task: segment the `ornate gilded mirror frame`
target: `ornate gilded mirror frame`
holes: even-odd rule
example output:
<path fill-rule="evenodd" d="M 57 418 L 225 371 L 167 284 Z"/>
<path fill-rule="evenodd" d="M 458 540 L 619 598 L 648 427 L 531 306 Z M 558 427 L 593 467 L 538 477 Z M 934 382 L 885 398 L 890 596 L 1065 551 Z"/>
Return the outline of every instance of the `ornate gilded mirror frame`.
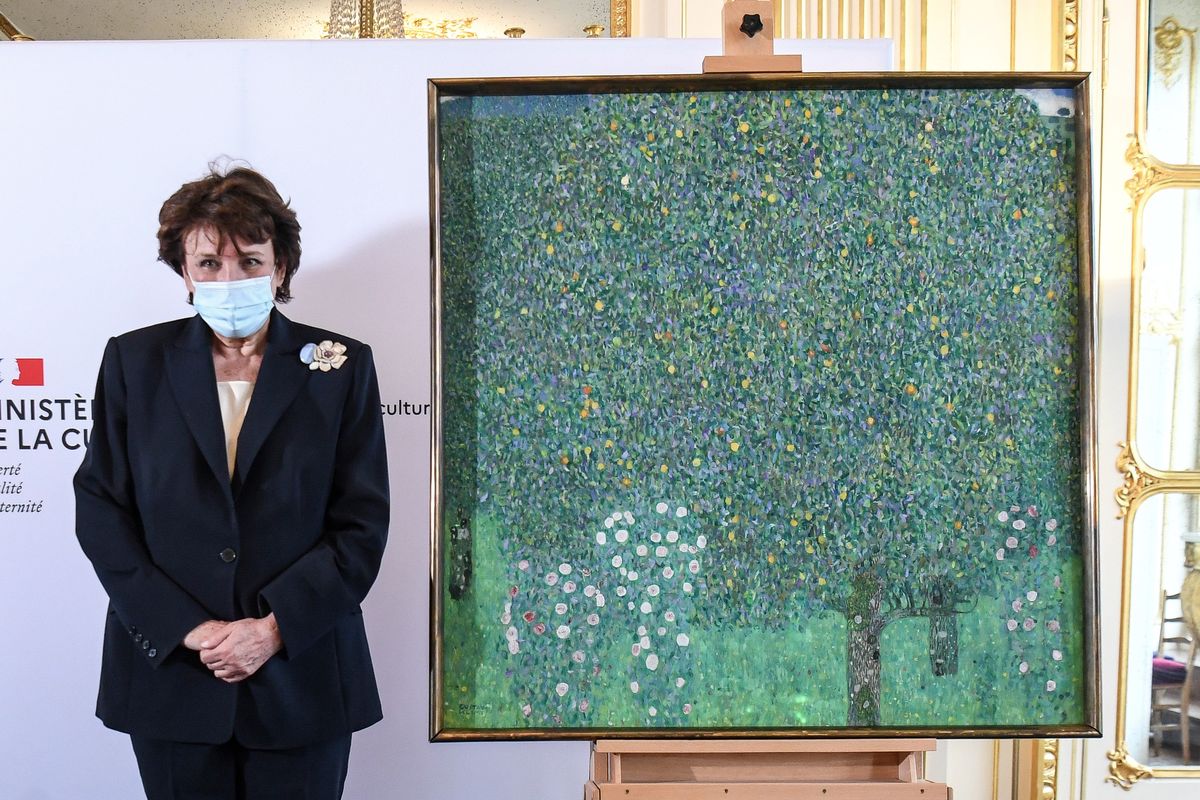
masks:
<path fill-rule="evenodd" d="M 1154 767 L 1139 763 L 1130 753 L 1127 738 L 1127 705 L 1129 700 L 1131 600 L 1134 525 L 1138 510 L 1149 498 L 1165 493 L 1200 494 L 1200 470 L 1176 471 L 1149 466 L 1138 446 L 1137 423 L 1139 384 L 1139 350 L 1141 342 L 1143 272 L 1145 268 L 1144 243 L 1144 218 L 1147 203 L 1159 190 L 1200 188 L 1200 166 L 1166 163 L 1146 151 L 1150 65 L 1150 36 L 1160 38 L 1171 33 L 1165 22 L 1151 32 L 1150 0 L 1138 0 L 1137 19 L 1137 65 L 1134 133 L 1130 134 L 1126 158 L 1133 174 L 1124 184 L 1132 200 L 1131 295 L 1130 360 L 1127 423 L 1127 440 L 1120 443 L 1116 466 L 1123 476 L 1122 484 L 1115 492 L 1118 518 L 1123 519 L 1123 552 L 1119 660 L 1114 748 L 1108 752 L 1109 774 L 1106 780 L 1127 790 L 1144 778 L 1200 778 L 1200 766 Z"/>

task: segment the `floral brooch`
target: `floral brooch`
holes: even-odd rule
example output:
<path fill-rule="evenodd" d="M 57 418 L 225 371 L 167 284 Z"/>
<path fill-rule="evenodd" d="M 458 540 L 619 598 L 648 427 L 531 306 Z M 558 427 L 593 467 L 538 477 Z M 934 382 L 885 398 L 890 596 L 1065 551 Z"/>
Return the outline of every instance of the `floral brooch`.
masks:
<path fill-rule="evenodd" d="M 328 340 L 324 340 L 318 344 L 309 343 L 304 345 L 300 352 L 300 359 L 303 363 L 308 365 L 310 370 L 320 370 L 327 373 L 330 369 L 339 369 L 347 360 L 345 353 L 347 349 L 345 345 Z"/>

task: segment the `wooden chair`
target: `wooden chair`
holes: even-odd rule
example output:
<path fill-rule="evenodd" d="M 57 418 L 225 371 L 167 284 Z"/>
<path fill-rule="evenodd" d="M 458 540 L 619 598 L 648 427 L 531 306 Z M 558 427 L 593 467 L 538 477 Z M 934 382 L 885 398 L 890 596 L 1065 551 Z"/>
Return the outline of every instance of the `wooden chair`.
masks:
<path fill-rule="evenodd" d="M 1154 755 L 1161 755 L 1162 732 L 1173 730 L 1180 731 L 1182 758 L 1185 763 L 1190 762 L 1190 722 L 1189 711 L 1197 643 L 1191 635 L 1184 621 L 1180 603 L 1180 593 L 1169 593 L 1164 591 L 1160 598 L 1159 608 L 1160 630 L 1157 652 L 1161 657 L 1169 651 L 1187 653 L 1183 678 L 1155 675 L 1152 679 L 1150 731 Z M 1172 712 L 1178 716 L 1175 722 L 1166 721 L 1164 712 Z"/>

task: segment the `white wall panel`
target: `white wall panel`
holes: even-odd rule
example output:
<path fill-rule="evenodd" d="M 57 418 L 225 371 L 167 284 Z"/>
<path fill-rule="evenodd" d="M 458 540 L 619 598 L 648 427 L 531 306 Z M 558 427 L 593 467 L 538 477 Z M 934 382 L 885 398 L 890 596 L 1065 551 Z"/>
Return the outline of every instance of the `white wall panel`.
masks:
<path fill-rule="evenodd" d="M 0 466 L 20 465 L 21 501 L 43 501 L 40 513 L 0 513 L 0 642 L 0 796 L 6 800 L 120 800 L 141 796 L 127 737 L 106 731 L 93 715 L 106 598 L 74 540 L 70 478 L 83 453 L 63 446 L 63 436 L 88 424 L 74 418 L 74 400 L 90 398 L 104 341 L 112 334 L 190 313 L 179 278 L 156 260 L 156 214 L 163 199 L 221 154 L 245 159 L 268 175 L 293 200 L 303 226 L 304 257 L 288 314 L 373 343 L 385 402 L 429 402 L 429 299 L 426 77 L 610 73 L 616 65 L 634 72 L 691 73 L 720 45 L 712 41 L 624 40 L 588 41 L 475 41 L 39 43 L 0 46 L 0 358 L 43 358 L 44 387 L 0 386 Z M 578 798 L 587 774 L 587 746 L 582 743 L 427 743 L 428 415 L 387 418 L 394 505 L 391 539 L 379 580 L 364 607 L 386 712 L 383 722 L 356 736 L 347 794 L 348 800 L 450 800 L 485 797 L 519 800 Z M 811 70 L 885 70 L 891 61 L 887 43 L 809 42 L 804 48 Z M 8 399 L 68 400 L 68 419 L 11 420 L 4 404 Z M 43 427 L 53 446 L 21 450 Z"/>

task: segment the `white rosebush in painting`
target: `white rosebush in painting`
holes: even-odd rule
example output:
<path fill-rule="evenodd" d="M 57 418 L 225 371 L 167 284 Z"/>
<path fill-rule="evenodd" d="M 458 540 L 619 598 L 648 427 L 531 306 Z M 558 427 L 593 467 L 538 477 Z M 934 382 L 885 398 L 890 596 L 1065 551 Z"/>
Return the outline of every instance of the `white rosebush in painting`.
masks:
<path fill-rule="evenodd" d="M 596 520 L 590 530 L 579 532 L 590 553 L 586 558 L 564 559 L 552 553 L 526 553 L 510 573 L 514 583 L 502 601 L 509 624 L 501 630 L 500 645 L 508 653 L 514 708 L 534 726 L 603 725 L 596 703 L 597 688 L 628 692 L 643 710 L 642 725 L 686 726 L 697 701 L 685 676 L 690 676 L 693 633 L 689 626 L 695 587 L 703 581 L 703 554 L 706 538 L 688 534 L 699 523 L 683 504 L 662 500 L 642 511 L 619 508 Z M 624 664 L 616 662 L 616 652 L 625 652 Z M 622 602 L 606 604 L 607 596 L 622 598 Z"/>
<path fill-rule="evenodd" d="M 1059 545 L 1055 532 L 1060 524 L 1056 517 L 1043 514 L 1035 504 L 1013 505 L 996 514 L 996 536 L 1002 546 L 997 550 L 997 558 L 1009 562 L 1007 581 L 1013 594 L 1004 599 L 1005 606 L 1000 613 L 1000 622 L 1007 637 L 1010 666 L 1004 677 L 1012 676 L 1022 681 L 1044 682 L 1044 692 L 1055 692 L 1061 680 L 1068 676 L 1063 663 L 1067 637 L 1058 620 L 1067 612 L 1062 605 L 1062 577 L 1045 565 L 1059 563 L 1047 559 L 1048 550 Z"/>

